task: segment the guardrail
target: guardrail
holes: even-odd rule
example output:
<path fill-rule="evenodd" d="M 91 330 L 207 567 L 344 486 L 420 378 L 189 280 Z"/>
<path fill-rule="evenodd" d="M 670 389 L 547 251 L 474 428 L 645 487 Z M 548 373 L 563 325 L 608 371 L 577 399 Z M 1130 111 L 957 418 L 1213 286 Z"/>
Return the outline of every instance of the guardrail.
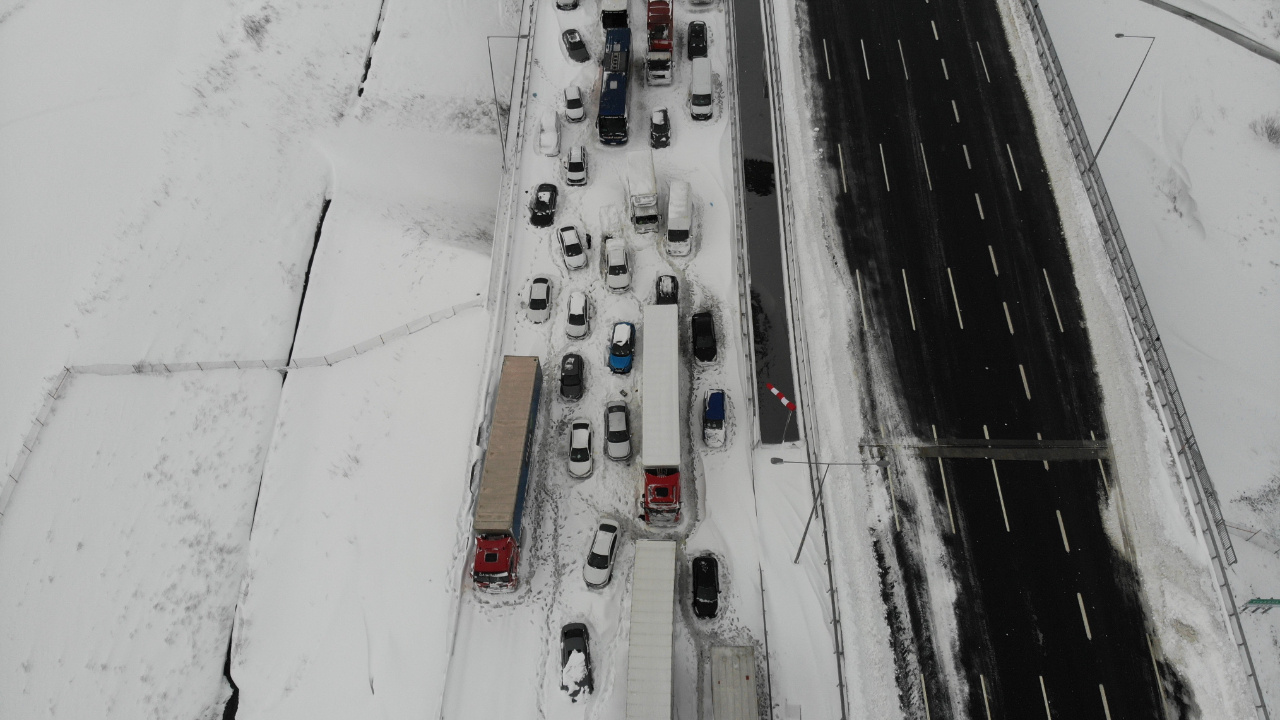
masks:
<path fill-rule="evenodd" d="M 1131 321 L 1130 326 L 1145 359 L 1170 432 L 1176 444 L 1181 469 L 1193 491 L 1193 499 L 1229 625 L 1245 664 L 1259 718 L 1270 720 L 1240 621 L 1226 571 L 1227 566 L 1236 562 L 1236 557 L 1218 499 L 1192 429 L 1188 415 L 1107 190 L 1037 0 L 1018 0 L 1031 28 L 1039 58 L 1100 231 L 1109 260 Z"/>
<path fill-rule="evenodd" d="M 777 42 L 774 0 L 761 0 L 766 52 L 766 71 L 770 88 L 770 105 L 775 164 L 775 174 L 780 214 L 783 219 L 781 230 L 786 282 L 787 306 L 791 311 L 791 356 L 794 362 L 798 409 L 805 442 L 813 499 L 820 512 L 831 613 L 832 632 L 842 720 L 849 716 L 843 630 L 837 588 L 834 582 L 834 567 L 825 501 L 819 494 L 820 482 L 818 471 L 819 435 L 814 416 L 808 410 L 815 398 L 804 318 L 804 298 L 802 278 L 794 245 L 795 212 L 790 183 L 789 153 L 784 114 L 780 98 L 783 79 Z"/>

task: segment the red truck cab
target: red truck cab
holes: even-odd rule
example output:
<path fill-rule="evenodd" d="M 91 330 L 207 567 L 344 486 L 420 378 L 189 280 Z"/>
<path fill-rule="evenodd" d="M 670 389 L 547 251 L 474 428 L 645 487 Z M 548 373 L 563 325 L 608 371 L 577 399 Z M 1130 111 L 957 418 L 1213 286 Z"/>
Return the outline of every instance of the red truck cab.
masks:
<path fill-rule="evenodd" d="M 476 586 L 480 589 L 492 592 L 501 592 L 515 589 L 518 582 L 517 573 L 519 548 L 514 538 L 509 535 L 484 535 L 476 537 L 476 548 L 472 575 Z"/>
<path fill-rule="evenodd" d="M 643 504 L 643 518 L 647 524 L 674 525 L 680 520 L 680 475 L 677 468 L 645 471 L 645 490 Z"/>

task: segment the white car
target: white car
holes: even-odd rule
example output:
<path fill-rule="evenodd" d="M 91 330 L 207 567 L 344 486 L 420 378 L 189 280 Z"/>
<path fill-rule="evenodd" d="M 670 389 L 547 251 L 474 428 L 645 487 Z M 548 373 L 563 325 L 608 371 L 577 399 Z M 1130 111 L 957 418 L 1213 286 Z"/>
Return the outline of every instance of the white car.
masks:
<path fill-rule="evenodd" d="M 611 459 L 619 461 L 624 461 L 630 458 L 632 452 L 631 447 L 631 436 L 628 407 L 625 402 L 616 401 L 610 403 L 606 406 L 605 419 L 606 440 L 605 445 L 605 455 Z"/>
<path fill-rule="evenodd" d="M 609 238 L 605 240 L 604 255 L 606 270 L 606 285 L 611 292 L 623 292 L 630 286 L 631 280 L 627 249 L 623 238 Z"/>
<path fill-rule="evenodd" d="M 530 320 L 536 323 L 543 323 L 549 319 L 551 311 L 551 292 L 550 281 L 544 277 L 535 277 L 530 287 L 527 309 Z"/>
<path fill-rule="evenodd" d="M 589 261 L 583 239 L 576 226 L 569 225 L 558 228 L 557 234 L 564 262 L 567 268 L 571 270 L 580 269 L 586 267 Z"/>
<path fill-rule="evenodd" d="M 560 151 L 560 126 L 558 113 L 554 110 L 548 110 L 542 115 L 539 139 L 539 151 L 544 155 L 552 157 L 558 156 Z"/>
<path fill-rule="evenodd" d="M 570 122 L 576 123 L 584 120 L 586 116 L 586 111 L 580 90 L 576 85 L 572 85 L 564 89 L 565 111 L 565 119 Z"/>
<path fill-rule="evenodd" d="M 575 477 L 582 478 L 589 476 L 593 469 L 593 462 L 591 450 L 592 433 L 590 423 L 584 420 L 576 420 L 571 425 L 568 469 L 570 474 Z"/>
<path fill-rule="evenodd" d="M 585 186 L 588 181 L 588 173 L 587 154 L 584 146 L 571 146 L 565 160 L 565 183 L 570 186 Z"/>
<path fill-rule="evenodd" d="M 614 522 L 606 519 L 601 519 L 591 545 L 583 572 L 585 582 L 590 587 L 598 588 L 607 585 L 611 579 L 613 558 L 617 543 L 618 527 Z"/>
<path fill-rule="evenodd" d="M 567 314 L 566 335 L 571 338 L 581 339 L 590 333 L 589 315 L 589 306 L 587 296 L 582 292 L 572 292 L 569 298 L 567 306 Z"/>

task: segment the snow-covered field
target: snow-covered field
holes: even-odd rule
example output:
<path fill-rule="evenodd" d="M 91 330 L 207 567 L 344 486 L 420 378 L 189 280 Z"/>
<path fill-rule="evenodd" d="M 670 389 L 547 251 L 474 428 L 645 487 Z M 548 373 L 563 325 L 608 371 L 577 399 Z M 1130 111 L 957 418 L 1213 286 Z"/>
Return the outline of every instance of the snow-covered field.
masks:
<path fill-rule="evenodd" d="M 1232 541 L 1240 560 L 1230 571 L 1237 601 L 1280 596 L 1280 558 L 1274 554 L 1280 534 L 1280 230 L 1280 66 L 1172 14 L 1141 3 L 1110 0 L 1040 0 L 1087 130 L 1096 147 L 1111 120 L 1147 46 L 1147 40 L 1114 38 L 1116 31 L 1158 38 L 1098 161 L 1156 320 L 1228 523 L 1239 529 Z M 1179 0 L 1179 5 L 1280 48 L 1280 6 L 1252 0 Z M 1243 615 L 1260 680 L 1273 712 L 1280 706 L 1280 629 L 1273 615 Z M 1260 543 L 1245 539 L 1259 529 L 1271 536 Z M 1262 131 L 1269 121 L 1276 129 L 1277 139 L 1269 141 Z"/>

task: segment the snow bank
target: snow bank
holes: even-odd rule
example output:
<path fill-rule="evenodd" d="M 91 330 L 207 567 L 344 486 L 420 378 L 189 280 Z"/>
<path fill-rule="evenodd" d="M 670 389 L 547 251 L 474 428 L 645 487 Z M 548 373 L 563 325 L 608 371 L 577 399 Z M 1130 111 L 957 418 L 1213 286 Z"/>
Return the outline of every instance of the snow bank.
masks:
<path fill-rule="evenodd" d="M 461 579 L 458 561 L 467 518 L 468 452 L 475 430 L 468 421 L 478 397 L 487 314 L 475 308 L 384 348 L 328 368 L 293 371 L 286 382 L 263 483 L 249 556 L 249 571 L 236 622 L 232 676 L 241 690 L 238 718 L 423 717 L 437 715 L 451 643 L 453 606 Z"/>
<path fill-rule="evenodd" d="M 216 715 L 226 688 L 222 674 L 255 500 L 280 391 L 278 373 L 229 371 L 203 374 L 109 377 L 81 375 L 70 380 L 0 526 L 0 718 L 37 717 L 194 719 Z"/>

